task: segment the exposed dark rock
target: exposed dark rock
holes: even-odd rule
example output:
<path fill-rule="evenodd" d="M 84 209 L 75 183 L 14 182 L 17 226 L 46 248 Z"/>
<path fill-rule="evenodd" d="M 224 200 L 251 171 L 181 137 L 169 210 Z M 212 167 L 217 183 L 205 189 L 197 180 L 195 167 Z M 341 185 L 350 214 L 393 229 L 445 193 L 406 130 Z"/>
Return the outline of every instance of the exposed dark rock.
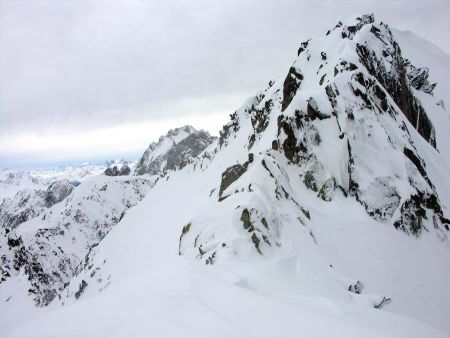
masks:
<path fill-rule="evenodd" d="M 394 225 L 396 229 L 400 229 L 408 233 L 415 235 L 419 235 L 423 227 L 423 220 L 426 216 L 426 210 L 422 205 L 422 201 L 419 195 L 412 195 L 411 198 L 404 202 L 401 208 L 401 215 L 400 219 L 395 222 Z"/>
<path fill-rule="evenodd" d="M 384 298 L 378 303 L 374 305 L 374 308 L 379 309 L 380 309 L 391 302 L 391 298 L 382 297 Z"/>
<path fill-rule="evenodd" d="M 270 177 L 274 178 L 274 176 L 270 170 L 267 166 L 266 162 L 263 158 L 262 162 L 261 162 L 265 170 L 269 173 Z"/>
<path fill-rule="evenodd" d="M 316 102 L 312 96 L 307 102 L 307 113 L 309 117 L 311 120 L 315 120 L 317 118 L 321 120 L 331 117 L 328 115 L 324 114 L 320 112 Z"/>
<path fill-rule="evenodd" d="M 244 209 L 242 212 L 240 219 L 243 223 L 243 225 L 244 229 L 249 231 L 249 232 L 254 230 L 254 228 L 251 222 L 250 217 L 250 213 L 248 209 Z"/>
<path fill-rule="evenodd" d="M 307 170 L 304 175 L 304 177 L 303 181 L 306 187 L 316 192 L 319 190 L 317 185 L 316 178 L 315 178 L 312 170 Z"/>
<path fill-rule="evenodd" d="M 342 35 L 342 38 L 347 38 L 352 39 L 356 32 L 358 32 L 365 25 L 370 24 L 374 22 L 374 18 L 373 14 L 367 14 L 360 17 L 356 18 L 358 24 L 349 26 L 343 28 L 341 35 Z"/>
<path fill-rule="evenodd" d="M 356 283 L 352 284 L 348 287 L 348 291 L 358 294 L 362 294 L 361 293 L 364 287 L 362 283 L 360 281 L 356 281 Z"/>
<path fill-rule="evenodd" d="M 278 119 L 278 134 L 280 134 L 282 130 L 286 136 L 286 137 L 282 145 L 283 150 L 286 157 L 293 163 L 297 163 L 301 156 L 306 150 L 305 146 L 301 143 L 297 146 L 297 138 L 295 137 L 294 130 L 292 126 L 292 119 L 286 119 L 281 115 Z"/>
<path fill-rule="evenodd" d="M 249 113 L 251 117 L 251 122 L 255 132 L 257 133 L 261 133 L 267 128 L 269 121 L 269 115 L 273 107 L 273 103 L 272 100 L 267 100 L 264 105 L 264 107 L 259 109 L 255 108 L 255 106 L 252 106 L 249 112 Z"/>
<path fill-rule="evenodd" d="M 219 133 L 220 134 L 219 141 L 220 149 L 226 142 L 226 141 L 233 132 L 237 132 L 239 128 L 239 119 L 237 114 L 236 112 L 232 114 L 230 114 L 230 121 L 228 124 L 224 125 L 222 129 Z"/>
<path fill-rule="evenodd" d="M 87 283 L 85 280 L 82 280 L 81 285 L 80 283 L 79 289 L 75 294 L 75 298 L 78 299 L 84 291 L 88 284 Z"/>
<path fill-rule="evenodd" d="M 7 243 L 9 247 L 16 247 L 20 245 L 21 243 L 20 238 L 16 239 L 12 238 L 8 238 L 8 239 Z"/>
<path fill-rule="evenodd" d="M 298 56 L 307 48 L 309 41 L 310 40 L 303 42 L 302 41 L 301 45 L 298 50 Z"/>
<path fill-rule="evenodd" d="M 322 85 L 326 76 L 326 74 L 324 74 L 319 81 L 319 85 Z"/>
<path fill-rule="evenodd" d="M 255 232 L 254 232 L 251 237 L 253 244 L 254 242 L 255 247 L 258 252 L 258 253 L 262 255 L 262 253 L 259 247 L 260 245 L 260 241 L 261 241 L 258 236 L 257 236 Z"/>
<path fill-rule="evenodd" d="M 265 218 L 263 217 L 261 220 L 261 222 L 266 229 L 269 229 L 269 226 Z"/>
<path fill-rule="evenodd" d="M 188 233 L 191 227 L 191 223 L 189 223 L 182 227 L 182 232 L 179 239 L 179 255 L 182 255 L 181 248 L 182 241 L 184 236 Z"/>
<path fill-rule="evenodd" d="M 249 164 L 249 162 L 245 162 L 243 165 L 237 164 L 226 169 L 222 174 L 222 178 L 219 193 L 219 201 L 221 201 L 227 197 L 228 196 L 223 196 L 223 192 L 234 182 L 241 176 L 246 172 Z"/>
<path fill-rule="evenodd" d="M 396 42 L 392 40 L 392 44 L 393 48 L 388 49 L 385 51 L 391 58 L 392 67 L 397 71 L 387 71 L 382 61 L 378 59 L 375 53 L 367 45 L 357 44 L 357 52 L 363 65 L 364 65 L 371 75 L 375 77 L 389 93 L 393 99 L 413 126 L 417 129 L 420 135 L 434 147 L 436 147 L 435 133 L 434 128 L 419 100 L 412 94 L 411 87 L 415 86 L 421 88 L 424 86 L 424 82 L 428 75 L 427 71 L 412 72 L 409 80 L 406 67 L 410 64 L 404 60 L 401 54 L 400 48 Z"/>
<path fill-rule="evenodd" d="M 388 107 L 388 105 L 387 98 L 385 93 L 380 86 L 376 85 L 375 85 L 371 88 L 373 88 L 375 97 L 376 97 L 380 100 L 380 104 L 383 111 L 387 111 Z"/>
<path fill-rule="evenodd" d="M 425 93 L 432 94 L 433 91 L 436 86 L 436 83 L 432 84 L 429 83 L 429 69 L 425 67 L 419 68 L 411 67 L 412 69 L 407 75 L 411 86 L 417 90 L 421 90 L 425 92 Z"/>
<path fill-rule="evenodd" d="M 304 76 L 293 67 L 291 67 L 284 82 L 283 88 L 283 92 L 282 111 L 284 111 L 288 106 L 292 100 L 295 95 L 295 94 L 300 86 Z"/>
<path fill-rule="evenodd" d="M 303 208 L 301 208 L 301 210 L 303 213 L 307 218 L 308 219 L 310 219 L 310 212 L 307 210 Z"/>
<path fill-rule="evenodd" d="M 105 175 L 108 176 L 126 176 L 130 174 L 131 173 L 131 169 L 130 168 L 127 164 L 124 164 L 120 166 L 116 165 L 113 165 L 107 168 L 104 172 Z"/>
<path fill-rule="evenodd" d="M 407 158 L 413 163 L 418 170 L 419 172 L 422 176 L 427 182 L 430 186 L 431 187 L 433 187 L 432 183 L 428 177 L 424 167 L 421 160 L 416 155 L 412 150 L 408 148 L 404 148 L 404 153 Z"/>
<path fill-rule="evenodd" d="M 318 194 L 317 196 L 323 200 L 328 202 L 332 200 L 334 195 L 334 192 L 336 188 L 336 183 L 334 178 L 330 176 L 324 183 L 320 189 Z M 305 177 L 306 179 L 306 174 Z"/>
<path fill-rule="evenodd" d="M 277 140 L 273 140 L 272 143 L 272 149 L 276 151 L 279 149 L 278 142 Z"/>

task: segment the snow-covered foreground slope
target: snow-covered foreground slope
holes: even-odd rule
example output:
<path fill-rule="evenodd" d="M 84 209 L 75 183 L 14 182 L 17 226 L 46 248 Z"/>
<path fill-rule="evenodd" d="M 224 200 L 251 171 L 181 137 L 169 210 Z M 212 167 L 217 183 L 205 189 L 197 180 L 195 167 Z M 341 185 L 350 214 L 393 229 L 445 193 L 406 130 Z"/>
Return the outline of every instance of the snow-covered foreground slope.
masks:
<path fill-rule="evenodd" d="M 214 207 L 216 201 L 208 196 L 212 186 L 203 183 L 206 174 L 213 181 L 219 180 L 223 165 L 219 164 L 205 172 L 196 171 L 187 182 L 181 173 L 176 174 L 163 184 L 157 184 L 149 193 L 142 203 L 133 208 L 118 226 L 114 228 L 95 250 L 91 268 L 72 281 L 68 293 L 73 296 L 84 279 L 87 285 L 79 299 L 63 300 L 65 306 L 55 303 L 44 309 L 36 310 L 22 303 L 20 308 L 34 318 L 23 321 L 16 312 L 5 312 L 4 327 L 11 337 L 80 337 L 142 337 L 146 336 L 165 337 L 181 336 L 186 337 L 250 337 L 296 337 L 300 335 L 311 337 L 446 337 L 429 326 L 445 328 L 449 294 L 444 292 L 449 276 L 445 263 L 448 255 L 431 235 L 419 240 L 369 220 L 363 209 L 344 199 L 334 206 L 325 202 L 308 204 L 318 245 L 314 244 L 307 230 L 301 224 L 289 236 L 296 237 L 286 250 L 293 250 L 291 255 L 277 254 L 267 257 L 261 256 L 250 247 L 244 231 L 238 239 L 247 253 L 229 253 L 234 259 L 212 266 L 201 265 L 184 256 L 178 256 L 178 242 L 181 226 L 203 211 Z M 380 299 L 378 295 L 390 296 L 393 302 L 380 311 L 371 306 Z M 347 287 L 359 279 L 365 286 L 362 296 L 347 291 Z M 326 216 L 338 213 L 341 208 L 347 208 L 348 214 L 332 219 Z M 205 215 L 204 220 L 214 222 L 226 215 Z M 403 317 L 406 315 L 430 324 Z M 439 258 L 435 264 L 426 264 Z"/>
<path fill-rule="evenodd" d="M 450 190 L 446 173 L 450 172 L 448 140 L 444 131 L 450 128 L 445 104 L 450 67 L 434 68 L 447 58 L 440 54 L 428 65 L 428 46 L 410 34 L 395 32 L 396 40 L 386 25 L 374 22 L 370 15 L 338 25 L 325 36 L 302 44 L 297 58 L 285 76 L 274 81 L 235 112 L 217 140 L 194 161 L 178 171 L 169 171 L 123 219 L 91 250 L 59 296 L 46 308 L 35 308 L 25 294 L 30 285 L 22 271 L 4 283 L 0 297 L 1 326 L 6 337 L 212 337 L 448 337 L 450 333 L 450 268 L 450 248 L 448 237 Z M 433 87 L 435 70 L 442 72 L 437 87 Z M 416 50 L 401 45 L 403 41 L 415 46 Z M 37 221 L 22 230 L 41 226 Z M 429 66 L 429 73 L 418 67 Z"/>

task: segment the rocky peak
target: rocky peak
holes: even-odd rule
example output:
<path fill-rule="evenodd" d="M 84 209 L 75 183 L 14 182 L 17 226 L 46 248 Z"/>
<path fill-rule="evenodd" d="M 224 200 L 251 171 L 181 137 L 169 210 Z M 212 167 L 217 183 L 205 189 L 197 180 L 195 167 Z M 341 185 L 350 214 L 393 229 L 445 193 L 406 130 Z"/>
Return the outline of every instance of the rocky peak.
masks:
<path fill-rule="evenodd" d="M 47 189 L 46 199 L 45 197 L 46 205 L 48 207 L 50 207 L 60 202 L 70 195 L 74 188 L 72 184 L 66 179 L 62 180 L 59 180 L 52 183 L 50 185 Z"/>
<path fill-rule="evenodd" d="M 240 219 L 249 244 L 254 246 L 259 254 L 265 254 L 279 246 L 279 234 L 283 224 L 300 222 L 307 227 L 311 213 L 301 205 L 305 197 L 297 192 L 305 188 L 327 203 L 343 198 L 351 199 L 363 206 L 369 217 L 412 235 L 418 236 L 426 229 L 432 229 L 440 240 L 447 241 L 450 221 L 444 212 L 424 155 L 420 149 L 431 149 L 437 157 L 435 129 L 428 114 L 442 114 L 440 98 L 434 98 L 433 91 L 436 85 L 429 82 L 429 70 L 425 67 L 417 67 L 403 56 L 399 45 L 386 24 L 376 22 L 373 15 L 365 15 L 345 23 L 341 22 L 325 36 L 303 42 L 299 48 L 297 57 L 285 75 L 274 81 L 247 102 L 231 116 L 230 122 L 223 127 L 215 153 L 229 153 L 234 159 L 221 175 L 222 179 L 211 193 L 217 200 L 217 214 L 224 214 L 223 208 L 229 208 L 235 219 Z M 227 230 L 218 225 L 203 225 L 194 218 L 180 239 L 180 254 L 190 252 L 210 265 L 220 257 L 220 252 L 229 250 L 228 242 L 233 242 Z M 292 214 L 294 210 L 298 211 L 297 219 L 288 220 L 286 215 Z M 252 163 L 245 161 L 245 151 L 251 153 Z"/>
<path fill-rule="evenodd" d="M 160 137 L 158 142 L 153 142 L 144 153 L 137 165 L 135 171 L 136 175 L 148 174 L 153 175 L 159 175 L 168 171 L 181 168 L 198 155 L 216 139 L 207 132 L 202 130 L 198 131 L 191 126 L 185 126 L 183 127 L 169 130 L 166 135 Z"/>
<path fill-rule="evenodd" d="M 131 170 L 129 166 L 125 164 L 124 164 L 120 166 L 116 165 L 113 165 L 104 170 L 104 174 L 107 176 L 126 176 L 130 174 Z"/>

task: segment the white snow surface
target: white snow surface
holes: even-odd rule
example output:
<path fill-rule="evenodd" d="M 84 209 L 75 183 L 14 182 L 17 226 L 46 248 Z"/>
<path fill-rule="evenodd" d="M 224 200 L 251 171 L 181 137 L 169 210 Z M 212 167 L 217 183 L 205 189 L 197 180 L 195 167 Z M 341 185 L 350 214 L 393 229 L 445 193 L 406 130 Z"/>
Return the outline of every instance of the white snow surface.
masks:
<path fill-rule="evenodd" d="M 46 189 L 53 181 L 66 179 L 72 182 L 74 181 L 81 182 L 86 178 L 93 175 L 99 175 L 106 169 L 107 165 L 101 164 L 90 164 L 86 163 L 78 166 L 66 166 L 50 169 L 39 169 L 26 171 L 10 169 L 0 169 L 0 201 L 5 197 L 13 197 L 19 190 L 28 189 Z"/>
<path fill-rule="evenodd" d="M 283 91 L 284 76 L 264 91 L 264 102 L 252 97 L 236 113 L 240 126 L 221 147 L 218 140 L 208 147 L 196 162 L 160 178 L 142 201 L 128 211 L 126 215 L 92 251 L 86 268 L 74 277 L 58 299 L 45 308 L 36 308 L 26 294 L 29 284 L 23 270 L 0 286 L 0 331 L 2 337 L 333 337 L 450 337 L 450 247 L 446 234 L 430 226 L 417 237 L 395 229 L 390 221 L 380 221 L 369 217 L 363 205 L 337 191 L 329 203 L 321 199 L 303 184 L 304 169 L 289 162 L 283 153 L 271 150 L 271 141 L 277 138 L 277 118 L 281 113 L 279 98 Z M 421 176 L 400 155 L 404 145 L 412 141 L 426 164 L 428 174 L 436 187 L 445 216 L 449 217 L 450 189 L 448 181 L 450 149 L 446 132 L 450 127 L 449 113 L 436 103 L 442 99 L 450 105 L 449 89 L 450 69 L 449 56 L 410 33 L 394 32 L 404 53 L 413 63 L 429 67 L 431 80 L 439 83 L 434 94 L 417 93 L 436 129 L 437 151 L 417 133 L 405 118 L 399 116 L 396 122 L 387 115 L 373 116 L 365 109 L 355 111 L 356 126 L 337 116 L 352 143 L 358 165 L 356 173 L 360 186 L 370 199 L 374 193 L 371 188 L 375 178 L 387 176 L 403 200 L 411 194 L 411 182 L 425 190 L 430 188 Z M 327 36 L 310 41 L 311 59 L 306 67 L 303 53 L 296 61 L 304 76 L 301 87 L 284 113 L 287 117 L 299 107 L 306 111 L 306 100 L 313 96 L 321 112 L 332 110 L 318 83 L 321 76 L 338 86 L 343 98 L 351 75 L 341 74 L 333 78 L 334 65 L 341 59 L 358 61 L 353 49 L 356 41 L 340 39 L 340 27 Z M 320 131 L 321 143 L 313 147 L 325 178 L 332 177 L 345 188 L 347 174 L 342 168 L 346 158 L 346 143 L 340 143 L 335 120 L 330 118 L 315 122 L 312 126 Z M 269 97 L 273 99 L 274 106 L 266 130 L 257 136 L 251 151 L 255 156 L 245 173 L 223 191 L 227 198 L 218 202 L 222 173 L 230 166 L 248 161 L 249 136 L 254 133 L 248 112 L 252 105 L 264 105 Z M 250 211 L 250 219 L 260 240 L 258 252 L 249 231 L 243 227 L 242 215 L 245 209 Z M 398 128 L 397 121 L 405 121 L 410 132 L 410 141 Z M 326 50 L 328 64 L 319 73 L 320 52 Z M 368 28 L 354 35 L 356 40 L 370 39 Z M 23 227 L 22 231 L 41 226 L 35 220 Z M 388 134 L 396 146 L 391 148 L 385 139 Z M 360 294 L 348 290 L 355 285 L 361 288 Z M 374 308 L 387 298 L 391 300 L 379 308 Z M 372 139 L 366 138 L 367 131 L 373 135 Z"/>

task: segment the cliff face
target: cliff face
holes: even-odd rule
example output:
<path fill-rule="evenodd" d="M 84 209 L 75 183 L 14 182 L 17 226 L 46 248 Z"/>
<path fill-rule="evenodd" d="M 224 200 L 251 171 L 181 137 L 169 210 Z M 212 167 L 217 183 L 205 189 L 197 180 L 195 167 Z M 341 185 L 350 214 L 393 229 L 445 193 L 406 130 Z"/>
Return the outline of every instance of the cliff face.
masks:
<path fill-rule="evenodd" d="M 206 132 L 202 130 L 198 131 L 194 128 L 189 125 L 171 130 L 165 135 L 160 137 L 158 141 L 151 144 L 138 163 L 135 170 L 135 175 L 144 175 L 142 174 L 157 175 L 162 174 L 170 170 L 180 169 L 195 158 L 208 146 L 213 142 L 215 138 L 211 136 Z"/>

